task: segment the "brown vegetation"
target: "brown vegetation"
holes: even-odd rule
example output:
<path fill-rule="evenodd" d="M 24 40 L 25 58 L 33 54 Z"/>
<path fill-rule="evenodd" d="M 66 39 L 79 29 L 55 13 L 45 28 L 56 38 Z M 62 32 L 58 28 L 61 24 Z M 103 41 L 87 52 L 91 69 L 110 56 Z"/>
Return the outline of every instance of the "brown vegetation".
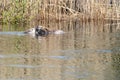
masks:
<path fill-rule="evenodd" d="M 0 20 L 3 22 L 29 22 L 35 20 L 39 21 L 42 20 L 48 20 L 59 21 L 63 20 L 78 19 L 83 21 L 98 20 L 109 20 L 111 19 L 116 20 L 120 20 L 120 1 L 118 0 L 58 0 L 60 1 L 56 0 L 8 0 L 10 1 L 5 0 L 1 0 L 0 3 Z"/>

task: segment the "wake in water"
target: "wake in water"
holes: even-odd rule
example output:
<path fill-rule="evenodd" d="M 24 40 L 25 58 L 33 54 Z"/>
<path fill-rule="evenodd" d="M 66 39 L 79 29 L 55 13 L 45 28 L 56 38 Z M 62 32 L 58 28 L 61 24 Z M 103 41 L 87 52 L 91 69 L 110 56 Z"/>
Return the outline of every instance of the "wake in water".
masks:
<path fill-rule="evenodd" d="M 51 30 L 47 28 L 41 26 L 37 26 L 37 27 L 29 29 L 26 31 L 25 30 L 25 34 L 29 34 L 33 36 L 46 36 L 50 34 L 61 34 L 66 33 L 64 31 L 60 30 Z"/>
<path fill-rule="evenodd" d="M 15 35 L 20 36 L 29 35 L 33 37 L 44 37 L 50 35 L 48 34 L 52 34 L 59 35 L 57 34 L 62 34 L 66 33 L 62 30 L 51 30 L 41 26 L 36 26 L 38 27 L 31 28 L 26 31 L 20 31 L 22 32 L 15 31 L 11 32 L 13 31 L 5 32 L 0 32 L 0 35 Z"/>
<path fill-rule="evenodd" d="M 24 32 L 24 31 L 19 32 L 15 31 L 11 32 L 13 31 L 8 31 L 10 32 L 0 32 L 0 35 L 15 35 L 22 36 L 26 35 Z"/>

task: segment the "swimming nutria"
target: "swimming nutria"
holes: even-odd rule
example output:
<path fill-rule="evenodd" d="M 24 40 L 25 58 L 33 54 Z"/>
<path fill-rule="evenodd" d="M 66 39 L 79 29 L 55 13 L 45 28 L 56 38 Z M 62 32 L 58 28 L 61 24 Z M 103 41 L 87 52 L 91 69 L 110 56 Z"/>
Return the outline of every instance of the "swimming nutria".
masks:
<path fill-rule="evenodd" d="M 25 32 L 25 33 L 30 34 L 36 36 L 47 36 L 49 34 L 63 34 L 65 32 L 61 30 L 50 30 L 47 28 L 41 26 L 37 26 L 34 28 L 32 28 L 26 31 Z"/>

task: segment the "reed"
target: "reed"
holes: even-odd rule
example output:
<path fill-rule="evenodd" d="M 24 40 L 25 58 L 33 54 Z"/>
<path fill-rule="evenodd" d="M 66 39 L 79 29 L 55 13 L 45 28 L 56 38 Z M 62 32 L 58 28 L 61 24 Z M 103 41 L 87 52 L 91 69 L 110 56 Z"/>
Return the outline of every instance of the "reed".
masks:
<path fill-rule="evenodd" d="M 86 21 L 95 20 L 95 21 L 100 20 L 111 20 L 109 19 L 116 20 L 120 20 L 120 1 L 118 0 L 58 0 L 23 0 L 0 0 L 0 21 L 4 23 L 28 23 L 34 21 L 46 20 L 59 21 L 64 20 L 77 19 L 82 21 Z"/>

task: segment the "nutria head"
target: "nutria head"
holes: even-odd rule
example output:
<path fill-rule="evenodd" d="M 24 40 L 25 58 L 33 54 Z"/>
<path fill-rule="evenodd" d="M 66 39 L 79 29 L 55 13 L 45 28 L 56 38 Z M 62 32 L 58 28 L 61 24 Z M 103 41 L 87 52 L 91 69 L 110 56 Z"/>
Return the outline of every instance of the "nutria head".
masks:
<path fill-rule="evenodd" d="M 49 30 L 48 29 L 41 26 L 37 26 L 36 28 L 35 26 L 35 35 L 38 36 L 45 36 L 49 34 Z"/>

